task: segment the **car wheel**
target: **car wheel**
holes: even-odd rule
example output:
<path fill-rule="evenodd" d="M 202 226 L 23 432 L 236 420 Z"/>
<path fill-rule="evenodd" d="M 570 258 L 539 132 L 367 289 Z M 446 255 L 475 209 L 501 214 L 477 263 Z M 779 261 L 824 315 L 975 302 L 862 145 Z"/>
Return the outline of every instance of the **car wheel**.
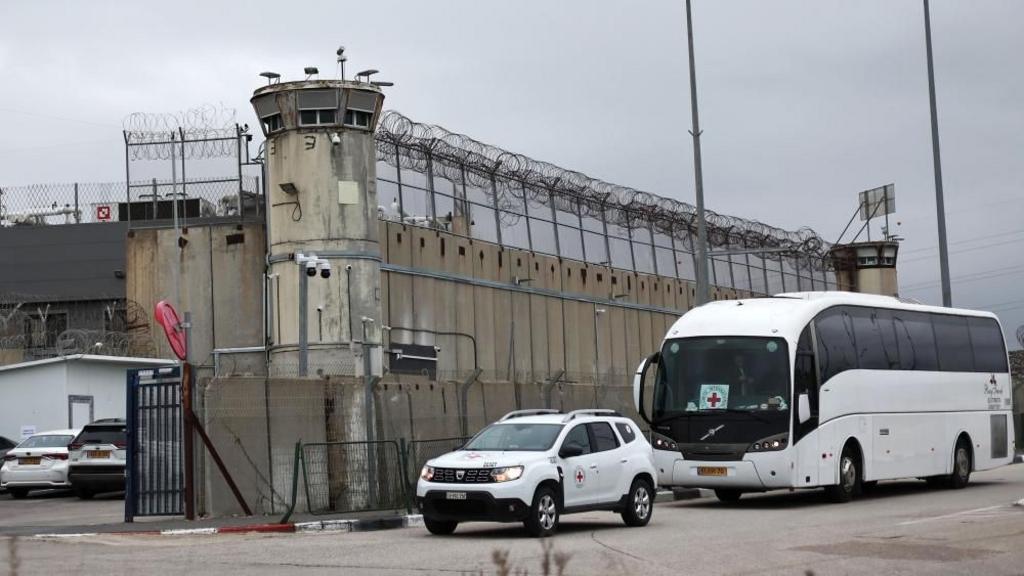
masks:
<path fill-rule="evenodd" d="M 559 520 L 559 513 L 556 494 L 549 486 L 541 486 L 536 492 L 527 517 L 524 521 L 524 525 L 528 533 L 535 537 L 544 537 L 551 536 L 556 531 Z"/>
<path fill-rule="evenodd" d="M 945 483 L 949 488 L 956 489 L 960 489 L 966 487 L 969 482 L 971 473 L 971 447 L 969 442 L 962 436 L 958 441 L 954 450 L 953 457 L 953 471 L 947 479 Z"/>
<path fill-rule="evenodd" d="M 9 488 L 8 490 L 14 499 L 23 499 L 27 497 L 29 493 L 29 490 L 24 488 Z"/>
<path fill-rule="evenodd" d="M 653 495 L 653 491 L 647 481 L 637 478 L 633 483 L 628 494 L 625 508 L 621 514 L 623 520 L 627 526 L 637 527 L 646 525 L 650 520 L 653 510 L 654 499 Z"/>
<path fill-rule="evenodd" d="M 734 503 L 739 501 L 742 495 L 742 491 L 733 489 L 716 489 L 715 494 L 718 500 L 724 503 Z"/>
<path fill-rule="evenodd" d="M 424 516 L 424 525 L 431 534 L 438 535 L 449 535 L 454 532 L 459 522 L 434 519 Z"/>
<path fill-rule="evenodd" d="M 861 473 L 859 469 L 859 461 L 856 455 L 856 451 L 847 445 L 843 451 L 839 463 L 839 480 L 838 484 L 826 487 L 826 494 L 831 502 L 842 503 L 851 501 L 855 495 L 860 492 L 861 484 Z"/>

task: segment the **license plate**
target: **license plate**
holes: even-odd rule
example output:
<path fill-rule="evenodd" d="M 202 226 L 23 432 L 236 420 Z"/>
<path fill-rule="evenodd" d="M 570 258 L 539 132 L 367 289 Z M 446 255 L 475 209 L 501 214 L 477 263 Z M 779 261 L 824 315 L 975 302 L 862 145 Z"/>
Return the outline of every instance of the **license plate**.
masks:
<path fill-rule="evenodd" d="M 446 492 L 446 500 L 467 500 L 467 492 Z"/>
<path fill-rule="evenodd" d="M 88 458 L 105 459 L 110 458 L 111 452 L 108 450 L 93 450 L 85 452 Z"/>
<path fill-rule="evenodd" d="M 699 466 L 698 469 L 698 476 L 727 476 L 727 467 L 715 467 Z"/>
<path fill-rule="evenodd" d="M 19 458 L 18 462 L 20 466 L 21 465 L 38 465 L 42 462 L 40 457 L 29 457 L 27 458 Z"/>

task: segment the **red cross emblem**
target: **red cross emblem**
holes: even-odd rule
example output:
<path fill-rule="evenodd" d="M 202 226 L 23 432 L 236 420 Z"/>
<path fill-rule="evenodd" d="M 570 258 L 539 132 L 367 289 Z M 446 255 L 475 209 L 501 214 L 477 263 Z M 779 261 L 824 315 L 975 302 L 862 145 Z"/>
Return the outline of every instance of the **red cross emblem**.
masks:
<path fill-rule="evenodd" d="M 585 480 L 585 476 L 584 472 L 582 468 L 576 468 L 575 478 L 577 485 L 582 485 Z"/>
<path fill-rule="evenodd" d="M 718 392 L 713 392 L 707 399 L 708 404 L 713 408 L 717 407 L 717 403 L 721 402 L 722 398 L 716 393 Z"/>
<path fill-rule="evenodd" d="M 107 221 L 111 219 L 111 210 L 110 206 L 98 206 L 96 210 L 97 220 L 102 221 Z"/>

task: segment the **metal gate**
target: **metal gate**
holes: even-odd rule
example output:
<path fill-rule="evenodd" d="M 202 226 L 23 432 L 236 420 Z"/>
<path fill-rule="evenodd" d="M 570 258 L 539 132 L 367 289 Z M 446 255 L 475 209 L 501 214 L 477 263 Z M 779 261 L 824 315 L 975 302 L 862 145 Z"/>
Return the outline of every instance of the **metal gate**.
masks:
<path fill-rule="evenodd" d="M 176 366 L 168 368 L 132 370 L 128 372 L 127 405 L 128 439 L 126 473 L 125 522 L 132 522 L 135 517 L 178 515 L 184 515 L 185 476 L 184 472 L 182 392 L 181 368 Z"/>

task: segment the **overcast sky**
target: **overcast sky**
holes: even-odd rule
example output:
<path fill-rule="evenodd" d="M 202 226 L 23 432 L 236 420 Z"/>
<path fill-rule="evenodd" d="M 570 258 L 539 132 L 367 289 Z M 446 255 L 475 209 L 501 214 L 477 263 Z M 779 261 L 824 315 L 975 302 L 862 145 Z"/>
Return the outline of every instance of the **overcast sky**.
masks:
<path fill-rule="evenodd" d="M 132 111 L 171 112 L 210 103 L 235 108 L 241 121 L 256 125 L 247 99 L 262 82 L 257 73 L 270 69 L 296 80 L 308 64 L 332 73 L 337 45 L 347 46 L 350 71 L 372 67 L 397 85 L 387 90 L 387 107 L 490 143 L 620 184 L 693 203 L 693 178 L 683 1 L 443 1 L 221 2 L 79 2 L 2 0 L 0 10 L 0 185 L 124 180 L 121 120 Z M 807 225 L 834 241 L 857 206 L 857 191 L 895 182 L 898 203 L 893 227 L 903 238 L 899 269 L 902 294 L 939 304 L 934 190 L 921 0 L 694 1 L 695 37 L 707 207 L 791 229 Z M 932 20 L 941 143 L 955 306 L 990 308 L 1000 314 L 1012 347 L 1024 318 L 1024 132 L 1024 2 L 1012 0 L 932 0 Z"/>

